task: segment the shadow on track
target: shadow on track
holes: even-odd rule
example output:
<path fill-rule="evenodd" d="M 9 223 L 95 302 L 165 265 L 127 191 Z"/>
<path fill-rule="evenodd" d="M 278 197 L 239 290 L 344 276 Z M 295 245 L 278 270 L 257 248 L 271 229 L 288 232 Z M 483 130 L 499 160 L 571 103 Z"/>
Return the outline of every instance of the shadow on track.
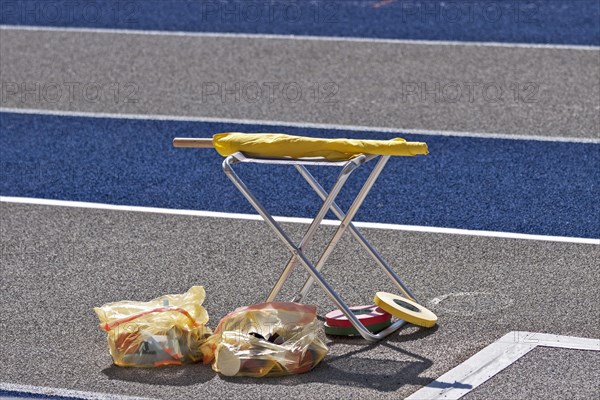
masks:
<path fill-rule="evenodd" d="M 101 371 L 111 380 L 115 380 L 142 383 L 143 384 L 166 386 L 188 386 L 206 382 L 216 377 L 214 372 L 208 365 L 198 364 L 180 366 L 173 368 L 124 368 L 113 365 Z"/>

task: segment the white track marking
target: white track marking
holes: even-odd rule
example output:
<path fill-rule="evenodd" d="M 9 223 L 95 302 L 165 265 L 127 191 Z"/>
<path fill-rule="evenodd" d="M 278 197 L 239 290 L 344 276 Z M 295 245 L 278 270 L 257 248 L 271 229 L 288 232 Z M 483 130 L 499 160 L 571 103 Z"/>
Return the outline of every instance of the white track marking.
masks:
<path fill-rule="evenodd" d="M 299 128 L 331 130 L 341 130 L 361 132 L 380 132 L 398 134 L 412 134 L 434 136 L 462 137 L 492 139 L 544 141 L 556 142 L 600 144 L 600 138 L 589 138 L 559 137 L 492 133 L 413 129 L 333 124 L 311 123 L 283 121 L 222 118 L 147 114 L 127 114 L 53 110 L 0 107 L 0 112 L 9 113 L 43 115 L 70 117 L 108 118 L 121 119 L 190 122 L 221 123 L 291 127 Z M 214 132 L 206 133 L 211 136 Z"/>
<path fill-rule="evenodd" d="M 50 396 L 58 396 L 70 398 L 96 400 L 115 400 L 119 399 L 126 400 L 145 400 L 150 398 L 136 397 L 105 393 L 93 392 L 70 390 L 58 388 L 24 385 L 8 383 L 0 383 L 0 390 L 3 390 L 22 393 L 31 394 Z M 4 398 L 15 398 L 13 397 L 1 397 Z"/>
<path fill-rule="evenodd" d="M 227 38 L 250 39 L 268 39 L 318 41 L 349 42 L 365 43 L 430 45 L 437 46 L 466 46 L 489 47 L 522 48 L 593 51 L 600 50 L 600 46 L 578 45 L 550 44 L 493 42 L 461 41 L 426 40 L 396 39 L 332 36 L 292 35 L 270 34 L 227 33 L 211 32 L 161 31 L 153 30 L 119 29 L 69 27 L 57 27 L 14 25 L 0 25 L 0 30 L 45 31 L 82 33 L 91 33 L 167 36 L 192 37 Z"/>
<path fill-rule="evenodd" d="M 581 350 L 600 351 L 600 339 L 593 339 L 537 333 L 513 331 L 507 334 L 453 369 L 444 374 L 434 381 L 411 395 L 405 400 L 417 400 L 458 399 L 488 380 L 538 346 L 552 347 Z"/>
<path fill-rule="evenodd" d="M 263 221 L 261 216 L 254 214 L 231 213 L 197 210 L 189 210 L 134 206 L 117 205 L 87 202 L 70 201 L 46 199 L 0 196 L 0 202 L 50 206 L 57 206 L 103 210 L 139 212 L 217 218 L 258 221 Z M 600 239 L 538 235 L 505 232 L 487 231 L 435 227 L 363 222 L 354 222 L 354 225 L 360 228 L 417 232 L 474 236 L 543 241 L 600 245 Z M 310 224 L 313 219 L 307 218 L 275 216 L 275 220 L 282 223 L 293 223 Z M 334 220 L 323 220 L 322 225 L 338 226 L 340 221 Z"/>
<path fill-rule="evenodd" d="M 524 340 L 535 343 L 539 346 L 561 348 L 581 350 L 600 351 L 600 340 L 598 339 L 581 338 L 577 337 L 565 336 L 541 333 L 531 333 L 533 334 L 526 335 Z M 521 336 L 527 332 L 516 332 L 521 335 Z"/>

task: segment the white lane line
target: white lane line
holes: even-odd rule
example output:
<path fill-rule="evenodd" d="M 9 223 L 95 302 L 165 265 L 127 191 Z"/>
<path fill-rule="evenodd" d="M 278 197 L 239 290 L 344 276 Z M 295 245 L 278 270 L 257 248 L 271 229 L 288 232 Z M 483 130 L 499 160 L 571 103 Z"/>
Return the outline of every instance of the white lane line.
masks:
<path fill-rule="evenodd" d="M 118 205 L 97 203 L 59 200 L 0 196 L 0 203 L 11 203 L 93 209 L 119 211 L 138 212 L 190 216 L 258 221 L 263 221 L 261 216 L 254 214 L 231 213 L 199 210 L 187 210 L 150 207 Z M 491 231 L 484 231 L 449 228 L 392 224 L 365 222 L 354 222 L 354 225 L 360 228 L 414 232 L 446 234 L 516 239 L 571 243 L 600 245 L 600 239 L 571 237 L 538 235 Z M 293 223 L 310 224 L 313 219 L 307 218 L 275 216 L 276 221 L 284 223 Z M 323 220 L 323 225 L 338 226 L 340 222 L 336 220 Z"/>
<path fill-rule="evenodd" d="M 57 388 L 5 383 L 0 382 L 0 390 L 28 394 L 51 396 L 56 396 L 79 399 L 94 400 L 114 400 L 118 399 L 129 400 L 145 400 L 150 398 L 128 396 L 122 395 L 94 392 L 71 390 Z M 1 398 L 21 398 L 24 396 L 6 396 L 6 395 Z"/>
<path fill-rule="evenodd" d="M 593 339 L 537 333 L 513 331 L 507 334 L 453 369 L 444 374 L 428 385 L 409 396 L 405 400 L 417 400 L 458 399 L 488 380 L 538 346 L 552 347 L 581 350 L 600 351 L 600 339 Z"/>
<path fill-rule="evenodd" d="M 0 30 L 45 31 L 85 33 L 103 33 L 116 34 L 139 35 L 169 36 L 188 37 L 228 38 L 247 39 L 268 39 L 291 40 L 320 41 L 347 42 L 393 44 L 407 44 L 441 46 L 466 46 L 489 47 L 520 48 L 552 49 L 563 50 L 582 50 L 586 51 L 600 50 L 600 46 L 586 45 L 547 44 L 525 43 L 486 42 L 468 41 L 418 40 L 353 37 L 300 35 L 266 34 L 231 33 L 207 32 L 168 31 L 123 29 L 95 28 L 34 26 L 18 25 L 0 25 Z"/>
<path fill-rule="evenodd" d="M 341 130 L 361 132 L 380 132 L 398 134 L 412 134 L 434 136 L 462 137 L 491 139 L 544 141 L 555 142 L 581 143 L 600 144 L 600 138 L 589 138 L 561 137 L 509 134 L 476 132 L 468 132 L 437 130 L 408 129 L 384 127 L 315 123 L 262 120 L 185 116 L 146 114 L 104 113 L 92 112 L 37 109 L 0 107 L 0 112 L 7 113 L 43 115 L 70 117 L 109 118 L 116 119 L 149 120 L 185 122 L 224 123 L 247 125 L 279 126 L 286 127 L 329 130 Z M 211 135 L 216 132 L 190 132 L 190 134 L 201 135 Z"/>
<path fill-rule="evenodd" d="M 535 343 L 539 346 L 561 348 L 583 350 L 600 351 L 600 340 L 596 339 L 582 338 L 541 333 L 534 333 L 525 336 L 524 340 Z M 525 332 L 517 332 L 517 333 L 522 335 Z"/>

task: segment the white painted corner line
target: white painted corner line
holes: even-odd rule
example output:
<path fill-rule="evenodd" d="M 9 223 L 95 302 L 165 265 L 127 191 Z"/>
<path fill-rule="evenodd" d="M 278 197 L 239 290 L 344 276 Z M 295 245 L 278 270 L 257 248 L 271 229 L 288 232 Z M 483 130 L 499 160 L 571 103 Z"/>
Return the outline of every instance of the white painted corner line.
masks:
<path fill-rule="evenodd" d="M 190 210 L 135 206 L 120 205 L 86 202 L 31 198 L 0 196 L 0 203 L 9 203 L 79 208 L 118 211 L 138 212 L 160 214 L 190 216 L 257 221 L 264 221 L 260 215 L 254 214 L 233 213 L 199 210 Z M 600 245 L 600 239 L 540 235 L 513 233 L 507 232 L 485 231 L 436 227 L 364 222 L 353 222 L 355 226 L 359 228 L 416 232 L 488 237 L 571 243 Z M 309 224 L 313 222 L 311 218 L 275 216 L 275 220 L 281 223 L 292 223 Z M 323 220 L 321 224 L 329 226 L 339 226 L 340 222 L 336 220 Z"/>
<path fill-rule="evenodd" d="M 408 39 L 395 39 L 339 36 L 330 36 L 271 34 L 237 33 L 176 31 L 100 28 L 65 27 L 16 25 L 0 25 L 0 30 L 42 31 L 59 32 L 135 35 L 189 37 L 212 38 L 227 38 L 246 39 L 311 41 L 367 43 L 380 44 L 397 44 L 443 46 L 464 46 L 487 47 L 522 48 L 568 50 L 599 50 L 600 46 L 588 45 L 553 44 L 525 43 L 494 42 L 430 40 Z"/>
<path fill-rule="evenodd" d="M 426 386 L 409 396 L 405 400 L 434 400 L 443 399 L 447 400 L 458 399 L 482 384 L 532 350 L 539 346 L 581 350 L 600 351 L 600 339 L 594 339 L 539 333 L 514 331 L 507 334 L 453 369 L 444 374 Z"/>
<path fill-rule="evenodd" d="M 469 132 L 444 130 L 412 129 L 385 127 L 338 124 L 264 120 L 206 117 L 200 117 L 176 115 L 144 114 L 110 113 L 40 109 L 0 107 L 0 112 L 30 115 L 44 115 L 66 117 L 104 118 L 138 120 L 172 121 L 179 122 L 220 123 L 247 125 L 275 126 L 327 130 L 340 130 L 360 132 L 377 132 L 397 134 L 410 134 L 430 136 L 464 137 L 473 138 L 510 140 L 520 140 L 600 144 L 600 138 L 586 138 L 513 134 L 487 132 Z"/>
<path fill-rule="evenodd" d="M 2 390 L 15 393 L 15 395 L 2 396 L 2 398 L 24 398 L 23 394 L 50 396 L 58 396 L 68 398 L 91 400 L 114 400 L 118 399 L 129 400 L 149 400 L 150 398 L 126 396 L 126 395 L 104 393 L 72 390 L 57 388 L 26 385 L 0 382 L 0 390 Z"/>

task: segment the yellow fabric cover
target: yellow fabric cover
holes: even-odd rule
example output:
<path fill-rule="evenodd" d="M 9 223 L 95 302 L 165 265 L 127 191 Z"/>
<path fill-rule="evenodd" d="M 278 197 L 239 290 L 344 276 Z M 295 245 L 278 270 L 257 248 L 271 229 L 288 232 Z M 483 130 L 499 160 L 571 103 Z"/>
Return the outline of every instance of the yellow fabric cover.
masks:
<path fill-rule="evenodd" d="M 274 158 L 287 157 L 295 158 L 322 157 L 332 161 L 348 160 L 359 154 L 372 154 L 398 156 L 412 156 L 420 154 L 428 155 L 428 149 L 426 143 L 418 142 L 409 142 L 400 138 L 388 140 L 380 140 L 332 139 L 314 138 L 282 134 L 260 133 L 241 133 L 233 132 L 213 135 L 213 144 L 218 153 L 224 156 L 228 156 L 236 152 L 240 151 L 252 157 Z"/>

